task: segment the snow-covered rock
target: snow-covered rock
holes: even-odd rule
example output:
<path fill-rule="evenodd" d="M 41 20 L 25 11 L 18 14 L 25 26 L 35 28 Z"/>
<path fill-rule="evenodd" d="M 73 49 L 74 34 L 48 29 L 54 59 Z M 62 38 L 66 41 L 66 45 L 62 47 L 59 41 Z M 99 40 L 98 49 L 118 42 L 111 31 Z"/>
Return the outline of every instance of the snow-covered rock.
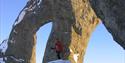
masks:
<path fill-rule="evenodd" d="M 0 58 L 0 63 L 5 63 L 3 60 L 3 58 Z"/>
<path fill-rule="evenodd" d="M 26 13 L 25 8 L 24 11 L 21 12 L 17 20 L 16 22 L 15 20 L 14 26 L 20 23 L 24 17 Z"/>
<path fill-rule="evenodd" d="M 50 63 L 72 63 L 68 60 L 60 60 L 62 59 L 58 60 L 47 62 Z"/>
<path fill-rule="evenodd" d="M 6 54 L 5 53 L 8 47 L 8 39 L 4 40 L 0 45 L 0 54 Z M 3 59 L 3 57 L 0 57 L 0 63 L 5 63 Z M 0 55 L 1 56 L 3 55 Z"/>
<path fill-rule="evenodd" d="M 0 45 L 0 52 L 5 53 L 8 47 L 8 39 L 4 40 Z"/>

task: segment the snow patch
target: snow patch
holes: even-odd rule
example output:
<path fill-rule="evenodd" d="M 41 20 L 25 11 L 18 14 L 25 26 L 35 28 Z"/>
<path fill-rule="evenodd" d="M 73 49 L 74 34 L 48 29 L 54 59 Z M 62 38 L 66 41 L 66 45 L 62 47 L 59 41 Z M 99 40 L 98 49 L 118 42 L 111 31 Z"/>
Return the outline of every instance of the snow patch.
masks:
<path fill-rule="evenodd" d="M 17 34 L 17 30 L 16 32 L 15 28 L 13 32 Z"/>
<path fill-rule="evenodd" d="M 70 47 L 70 52 L 74 52 L 73 51 Z"/>
<path fill-rule="evenodd" d="M 35 10 L 33 13 L 36 14 Z"/>
<path fill-rule="evenodd" d="M 15 40 L 12 38 L 10 41 L 10 43 L 15 43 Z"/>
<path fill-rule="evenodd" d="M 0 53 L 1 55 L 5 54 L 6 51 L 8 47 L 8 39 L 5 40 L 0 44 Z M 5 63 L 4 60 L 3 60 L 4 58 L 1 57 L 0 59 L 0 63 Z M 6 59 L 6 58 L 5 59 Z"/>
<path fill-rule="evenodd" d="M 47 63 L 72 63 L 68 60 L 54 60 L 56 61 L 51 61 Z"/>
<path fill-rule="evenodd" d="M 3 58 L 0 58 L 0 63 L 5 63 L 3 60 Z"/>
<path fill-rule="evenodd" d="M 0 52 L 5 53 L 8 47 L 8 39 L 4 40 L 0 45 Z"/>
<path fill-rule="evenodd" d="M 17 21 L 15 21 L 14 26 L 20 23 L 24 17 L 26 13 L 27 8 L 25 8 L 20 14 L 18 17 Z"/>
<path fill-rule="evenodd" d="M 37 6 L 38 5 L 39 6 L 42 1 L 43 0 L 38 0 Z"/>
<path fill-rule="evenodd" d="M 32 11 L 37 7 L 35 5 L 30 7 L 29 6 L 28 11 Z"/>
<path fill-rule="evenodd" d="M 77 63 L 78 58 L 79 54 L 74 54 L 73 56 L 76 63 Z"/>
<path fill-rule="evenodd" d="M 35 5 L 30 9 L 33 10 L 36 8 L 36 5 Z"/>

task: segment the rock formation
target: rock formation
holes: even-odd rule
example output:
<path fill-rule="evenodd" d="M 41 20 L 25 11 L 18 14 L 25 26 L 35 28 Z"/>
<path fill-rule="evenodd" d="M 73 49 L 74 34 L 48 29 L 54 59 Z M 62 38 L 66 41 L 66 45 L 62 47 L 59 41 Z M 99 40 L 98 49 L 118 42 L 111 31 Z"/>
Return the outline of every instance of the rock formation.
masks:
<path fill-rule="evenodd" d="M 125 49 L 125 0 L 89 0 L 91 4 L 92 7 L 99 18 L 100 18 L 107 29 L 112 35 L 115 41 L 119 44 Z"/>
<path fill-rule="evenodd" d="M 44 56 L 43 63 L 46 63 L 50 61 L 57 60 L 56 54 L 52 49 L 51 51 L 51 47 L 54 47 L 55 39 L 57 38 L 62 41 L 63 45 L 65 46 L 64 48 L 64 52 L 60 54 L 62 54 L 61 58 L 72 61 L 70 62 L 73 63 L 82 63 L 85 53 L 88 42 L 91 34 L 94 29 L 99 22 L 99 18 L 98 20 L 97 16 L 99 17 L 101 18 L 103 22 L 113 35 L 114 39 L 121 44 L 124 44 L 122 45 L 123 47 L 125 46 L 125 42 L 124 37 L 125 37 L 124 32 L 124 18 L 125 14 L 123 14 L 116 16 L 122 21 L 118 22 L 119 21 L 115 20 L 116 17 L 110 18 L 110 15 L 100 15 L 100 13 L 97 13 L 98 5 L 94 4 L 92 4 L 94 2 L 90 1 L 92 5 L 94 5 L 93 8 L 95 11 L 97 15 L 98 16 L 95 15 L 94 11 L 93 11 L 89 2 L 89 0 L 42 0 L 42 3 L 41 0 L 29 0 L 26 5 L 22 10 L 16 20 L 13 26 L 13 28 L 10 34 L 10 36 L 8 42 L 8 48 L 5 54 L 7 56 L 11 56 L 9 57 L 8 57 L 6 63 L 17 63 L 19 62 L 15 60 L 14 61 L 12 57 L 16 58 L 17 59 L 23 59 L 23 63 L 35 63 L 35 54 L 36 48 L 35 50 L 36 40 L 36 33 L 39 29 L 41 27 L 47 23 L 52 22 L 52 30 L 48 41 L 47 44 Z M 125 8 L 123 5 L 123 9 L 119 9 L 121 13 L 124 8 Z M 118 29 L 119 30 L 114 30 L 117 28 L 116 27 L 121 27 L 116 29 Z M 118 35 L 121 33 L 123 33 L 122 35 L 123 36 Z M 103 10 L 102 11 L 109 13 L 107 11 Z M 114 28 L 112 25 L 111 27 L 111 23 L 114 25 Z M 115 35 L 115 34 L 112 33 L 118 33 L 120 33 Z M 101 17 L 106 17 L 106 19 L 104 18 Z M 108 22 L 108 21 L 112 21 L 110 22 L 112 23 Z M 109 4 L 108 4 L 106 5 L 111 5 Z M 101 8 L 100 6 L 99 9 Z M 109 25 L 109 29 L 108 27 Z"/>

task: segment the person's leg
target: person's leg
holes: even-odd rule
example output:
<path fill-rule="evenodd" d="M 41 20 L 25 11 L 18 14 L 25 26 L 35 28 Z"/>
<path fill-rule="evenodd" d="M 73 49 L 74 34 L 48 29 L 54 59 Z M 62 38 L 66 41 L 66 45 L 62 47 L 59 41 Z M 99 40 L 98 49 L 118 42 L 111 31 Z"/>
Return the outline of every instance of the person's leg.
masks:
<path fill-rule="evenodd" d="M 60 52 L 58 51 L 56 51 L 58 59 L 61 59 L 60 54 Z"/>

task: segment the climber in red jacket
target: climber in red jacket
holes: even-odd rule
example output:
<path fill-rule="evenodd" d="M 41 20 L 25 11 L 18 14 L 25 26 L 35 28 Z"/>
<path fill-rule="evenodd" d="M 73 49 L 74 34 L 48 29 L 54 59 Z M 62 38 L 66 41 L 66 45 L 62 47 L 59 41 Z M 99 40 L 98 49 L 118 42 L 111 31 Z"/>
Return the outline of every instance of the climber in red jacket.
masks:
<path fill-rule="evenodd" d="M 58 40 L 60 39 L 56 39 L 55 46 L 56 47 L 50 49 L 54 49 L 56 51 L 58 59 L 61 59 L 60 54 L 64 52 L 64 47 L 61 41 Z"/>

